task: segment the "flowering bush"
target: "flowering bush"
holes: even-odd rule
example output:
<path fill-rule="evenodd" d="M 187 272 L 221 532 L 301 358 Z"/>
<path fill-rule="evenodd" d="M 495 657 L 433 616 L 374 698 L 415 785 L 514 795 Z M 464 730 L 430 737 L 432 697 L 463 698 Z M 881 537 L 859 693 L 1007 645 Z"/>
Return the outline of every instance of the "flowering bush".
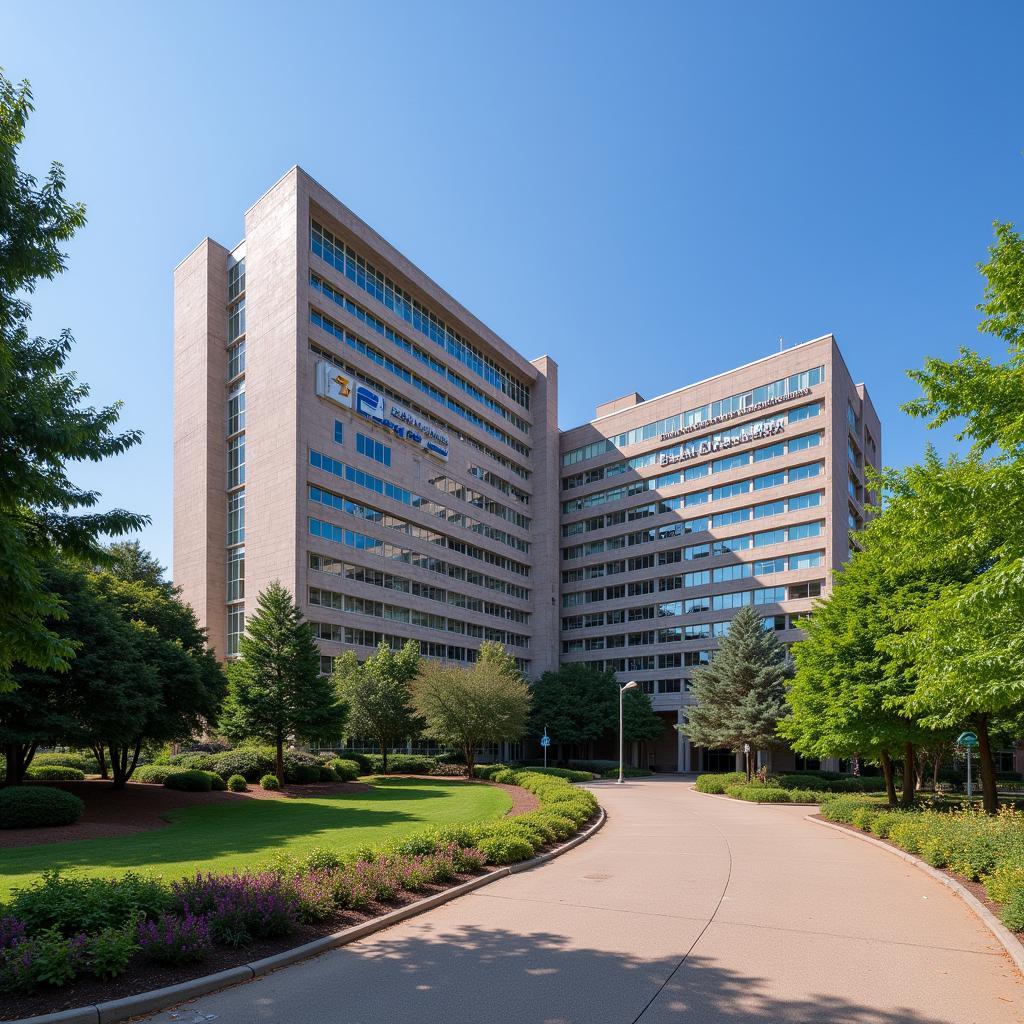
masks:
<path fill-rule="evenodd" d="M 55 930 L 46 930 L 33 937 L 23 939 L 4 952 L 0 966 L 0 991 L 29 992 L 45 984 L 56 986 L 64 985 L 73 980 L 84 966 L 87 938 L 83 934 L 68 939 Z"/>
<path fill-rule="evenodd" d="M 10 915 L 0 916 L 0 950 L 6 950 L 16 945 L 27 937 L 26 923 Z"/>
<path fill-rule="evenodd" d="M 462 765 L 442 762 L 437 764 L 429 770 L 429 775 L 439 777 L 466 777 L 466 767 Z"/>
<path fill-rule="evenodd" d="M 294 930 L 295 916 L 279 875 L 270 871 L 229 875 L 197 874 L 193 878 L 171 883 L 174 900 L 172 907 L 179 915 L 197 914 L 205 917 L 208 923 L 210 935 L 216 943 L 237 947 L 255 939 L 277 938 Z"/>
<path fill-rule="evenodd" d="M 157 921 L 143 921 L 138 926 L 137 938 L 139 947 L 146 958 L 155 962 L 169 964 L 180 964 L 197 962 L 205 958 L 212 946 L 209 926 L 206 918 L 186 911 L 183 918 L 164 913 Z"/>

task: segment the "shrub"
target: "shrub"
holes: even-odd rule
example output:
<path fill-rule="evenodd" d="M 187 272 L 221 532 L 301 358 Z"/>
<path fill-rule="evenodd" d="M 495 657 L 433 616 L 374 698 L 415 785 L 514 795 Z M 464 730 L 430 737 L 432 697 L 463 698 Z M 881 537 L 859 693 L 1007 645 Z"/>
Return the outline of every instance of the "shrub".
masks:
<path fill-rule="evenodd" d="M 618 769 L 618 761 L 611 759 L 593 759 L 591 760 L 569 760 L 567 764 L 569 768 L 576 770 L 588 771 L 600 775 L 613 768 Z"/>
<path fill-rule="evenodd" d="M 270 774 L 265 774 L 260 780 L 260 784 L 261 788 L 267 791 L 280 790 L 280 783 L 276 775 Z"/>
<path fill-rule="evenodd" d="M 50 871 L 28 888 L 15 891 L 5 910 L 26 925 L 31 934 L 53 928 L 68 937 L 84 932 L 97 932 L 107 928 L 119 928 L 140 915 L 156 917 L 170 905 L 170 892 L 162 881 L 129 872 L 117 878 L 90 878 L 79 876 L 65 876 L 56 871 Z"/>
<path fill-rule="evenodd" d="M 199 752 L 187 752 L 169 756 L 166 762 L 177 768 L 184 770 L 212 771 L 215 767 L 215 755 Z"/>
<path fill-rule="evenodd" d="M 373 770 L 370 759 L 370 755 L 359 752 L 345 751 L 340 754 L 338 759 L 354 762 L 358 765 L 360 775 L 370 774 Z"/>
<path fill-rule="evenodd" d="M 336 759 L 331 762 L 330 766 L 334 771 L 336 776 L 339 781 L 355 781 L 359 776 L 361 772 L 360 765 L 353 760 L 343 759 Z"/>
<path fill-rule="evenodd" d="M 247 782 L 257 782 L 262 775 L 273 771 L 275 766 L 275 756 L 273 750 L 266 748 L 247 747 L 227 751 L 214 755 L 212 761 L 212 768 L 226 779 L 234 775 L 242 775 Z"/>
<path fill-rule="evenodd" d="M 880 809 L 884 806 L 877 801 L 864 798 L 849 796 L 836 796 L 825 801 L 821 804 L 820 815 L 827 820 L 845 824 L 851 824 L 854 812 L 860 808 L 866 806 Z"/>
<path fill-rule="evenodd" d="M 429 775 L 437 777 L 456 777 L 465 778 L 467 773 L 465 765 L 445 762 L 439 762 L 430 770 Z"/>
<path fill-rule="evenodd" d="M 228 875 L 198 874 L 192 878 L 172 883 L 173 909 L 182 917 L 190 913 L 204 916 L 213 942 L 238 948 L 254 939 L 276 938 L 289 934 L 294 928 L 294 914 L 279 874 L 265 871 L 253 874 L 247 873 Z"/>
<path fill-rule="evenodd" d="M 139 923 L 137 933 L 138 944 L 144 956 L 151 961 L 168 964 L 179 964 L 199 962 L 207 956 L 212 947 L 209 925 L 205 917 L 197 916 L 187 912 L 183 918 L 163 914 L 157 921 L 144 921 Z"/>
<path fill-rule="evenodd" d="M 437 758 L 424 755 L 388 754 L 388 772 L 402 774 L 428 774 L 437 764 Z M 383 771 L 383 759 L 381 754 L 370 754 L 364 756 L 368 765 L 368 771 L 379 773 Z"/>
<path fill-rule="evenodd" d="M 529 841 L 515 834 L 494 834 L 481 839 L 478 845 L 479 849 L 489 863 L 500 865 L 510 864 L 530 858 L 534 852 L 534 847 Z"/>
<path fill-rule="evenodd" d="M 17 786 L 0 789 L 0 828 L 30 828 L 69 825 L 77 822 L 84 812 L 84 802 L 75 795 L 56 788 L 31 785 L 33 786 Z"/>
<path fill-rule="evenodd" d="M 884 839 L 888 838 L 890 829 L 900 818 L 901 812 L 893 810 L 880 809 L 878 813 L 874 815 L 869 824 L 870 831 L 878 837 Z"/>
<path fill-rule="evenodd" d="M 746 783 L 746 774 L 742 771 L 716 774 L 706 774 L 699 776 L 694 786 L 701 793 L 723 794 L 728 786 Z"/>
<path fill-rule="evenodd" d="M 623 767 L 623 777 L 628 778 L 633 778 L 650 777 L 653 773 L 650 769 L 630 767 Z M 613 779 L 618 777 L 619 773 L 619 768 L 617 766 L 611 769 L 607 769 L 602 773 L 601 777 L 605 779 Z"/>
<path fill-rule="evenodd" d="M 209 792 L 213 787 L 213 782 L 211 776 L 216 773 L 197 770 L 181 770 L 169 772 L 164 781 L 164 786 L 170 789 L 181 791 L 200 792 Z"/>
<path fill-rule="evenodd" d="M 138 948 L 133 928 L 115 928 L 111 927 L 89 937 L 86 945 L 85 956 L 90 972 L 102 981 L 110 980 L 122 974 L 127 968 Z"/>
<path fill-rule="evenodd" d="M 987 892 L 990 898 L 1001 903 L 1008 903 L 1016 892 L 1024 892 L 1024 859 L 1018 854 L 1012 854 L 1003 860 L 988 874 L 984 876 L 983 881 Z"/>
<path fill-rule="evenodd" d="M 876 808 L 868 805 L 864 805 L 854 810 L 850 817 L 850 824 L 858 828 L 865 830 L 869 830 L 874 819 L 881 812 Z"/>
<path fill-rule="evenodd" d="M 791 802 L 791 796 L 789 791 L 776 787 L 756 787 L 744 784 L 728 786 L 725 793 L 733 798 L 760 803 L 786 803 Z"/>
<path fill-rule="evenodd" d="M 583 782 L 590 781 L 595 778 L 594 773 L 588 771 L 554 767 L 531 767 L 527 768 L 531 773 L 548 775 L 564 779 L 571 782 Z"/>
<path fill-rule="evenodd" d="M 170 774 L 176 771 L 172 766 L 165 764 L 154 764 L 138 766 L 132 776 L 132 782 L 163 785 Z"/>
<path fill-rule="evenodd" d="M 44 931 L 19 943 L 16 948 L 16 952 L 5 955 L 0 968 L 0 989 L 19 992 L 30 992 L 43 985 L 62 986 L 72 981 L 84 966 L 86 939 L 84 935 L 67 938 L 54 931 Z"/>
<path fill-rule="evenodd" d="M 84 780 L 86 774 L 79 769 L 72 767 L 57 765 L 37 765 L 33 763 L 26 771 L 26 778 L 31 780 L 50 781 L 79 781 Z"/>
<path fill-rule="evenodd" d="M 36 753 L 29 767 L 50 766 L 60 766 L 76 768 L 86 774 L 96 774 L 100 771 L 95 756 L 90 752 L 75 751 L 66 753 L 50 752 Z"/>
<path fill-rule="evenodd" d="M 316 783 L 320 781 L 320 777 L 321 767 L 317 764 L 295 764 L 290 771 L 286 765 L 285 776 L 287 781 L 296 784 L 302 785 Z"/>
<path fill-rule="evenodd" d="M 227 789 L 233 792 L 246 792 L 248 788 L 247 781 L 241 774 L 234 774 L 229 777 L 227 781 Z"/>
<path fill-rule="evenodd" d="M 321 782 L 333 782 L 335 783 L 340 781 L 339 777 L 335 770 L 330 765 L 321 765 L 320 769 L 319 780 Z"/>

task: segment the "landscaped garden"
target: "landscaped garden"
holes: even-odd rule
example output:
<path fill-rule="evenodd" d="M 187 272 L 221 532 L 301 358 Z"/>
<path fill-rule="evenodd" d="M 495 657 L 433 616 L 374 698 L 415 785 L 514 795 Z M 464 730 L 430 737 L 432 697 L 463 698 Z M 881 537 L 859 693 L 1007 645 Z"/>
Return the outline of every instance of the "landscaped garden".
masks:
<path fill-rule="evenodd" d="M 0 1016 L 6 1019 L 112 999 L 251 961 L 358 922 L 469 877 L 491 865 L 513 864 L 573 835 L 598 812 L 595 797 L 571 783 L 586 773 L 519 771 L 497 764 L 474 769 L 478 782 L 422 778 L 371 778 L 363 791 L 253 798 L 253 794 L 202 793 L 196 799 L 222 798 L 176 811 L 167 827 L 120 838 L 25 846 L 0 852 L 0 873 L 12 891 L 0 909 L 0 992 L 6 993 Z M 501 785 L 520 787 L 536 799 L 536 809 L 512 818 L 503 816 L 513 802 Z"/>
<path fill-rule="evenodd" d="M 882 780 L 876 777 L 853 777 L 825 771 L 793 773 L 754 775 L 750 780 L 745 772 L 735 772 L 701 775 L 694 786 L 701 793 L 725 795 L 736 799 L 759 803 L 793 803 L 808 804 L 819 803 L 826 794 L 845 793 L 870 793 L 882 788 Z"/>

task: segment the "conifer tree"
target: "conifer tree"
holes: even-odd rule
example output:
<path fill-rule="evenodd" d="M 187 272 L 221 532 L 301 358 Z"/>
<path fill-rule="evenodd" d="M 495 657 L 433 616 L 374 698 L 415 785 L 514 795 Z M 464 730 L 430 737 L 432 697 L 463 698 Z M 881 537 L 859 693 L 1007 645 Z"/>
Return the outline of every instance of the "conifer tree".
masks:
<path fill-rule="evenodd" d="M 777 724 L 788 712 L 785 696 L 785 681 L 793 676 L 793 667 L 785 649 L 773 632 L 766 630 L 759 615 L 753 608 L 745 607 L 732 619 L 728 635 L 724 637 L 710 664 L 695 671 L 691 683 L 697 705 L 689 709 L 687 725 L 677 726 L 695 744 L 713 748 L 727 748 L 739 753 L 748 742 L 747 773 L 751 771 L 753 752 L 777 745 Z"/>
<path fill-rule="evenodd" d="M 339 697 L 330 677 L 320 676 L 320 655 L 310 625 L 305 621 L 287 589 L 276 580 L 258 596 L 256 613 L 247 621 L 244 635 L 240 640 L 240 659 L 229 667 L 228 693 L 222 710 L 221 727 L 227 736 L 237 740 L 254 738 L 273 743 L 276 749 L 276 771 L 279 781 L 284 782 L 283 752 L 285 739 L 311 740 L 340 737 L 347 715 L 347 707 Z"/>

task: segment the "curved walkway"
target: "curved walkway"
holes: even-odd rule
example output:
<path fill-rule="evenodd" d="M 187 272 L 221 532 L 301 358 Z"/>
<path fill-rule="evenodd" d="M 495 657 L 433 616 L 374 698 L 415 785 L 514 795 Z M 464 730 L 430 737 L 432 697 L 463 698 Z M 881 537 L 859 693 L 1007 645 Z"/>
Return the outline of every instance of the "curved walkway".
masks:
<path fill-rule="evenodd" d="M 188 1005 L 221 1021 L 296 1024 L 317 1020 L 361 1024 L 641 1024 L 736 1022 L 759 1024 L 1020 1024 L 1024 1019 L 1024 983 L 991 935 L 953 894 L 915 868 L 868 845 L 803 820 L 808 808 L 751 805 L 697 794 L 682 780 L 664 778 L 594 786 L 609 813 L 608 825 L 588 843 L 539 869 L 513 876 L 370 938 Z M 162 1022 L 173 1019 L 165 1012 L 149 1019 Z"/>

